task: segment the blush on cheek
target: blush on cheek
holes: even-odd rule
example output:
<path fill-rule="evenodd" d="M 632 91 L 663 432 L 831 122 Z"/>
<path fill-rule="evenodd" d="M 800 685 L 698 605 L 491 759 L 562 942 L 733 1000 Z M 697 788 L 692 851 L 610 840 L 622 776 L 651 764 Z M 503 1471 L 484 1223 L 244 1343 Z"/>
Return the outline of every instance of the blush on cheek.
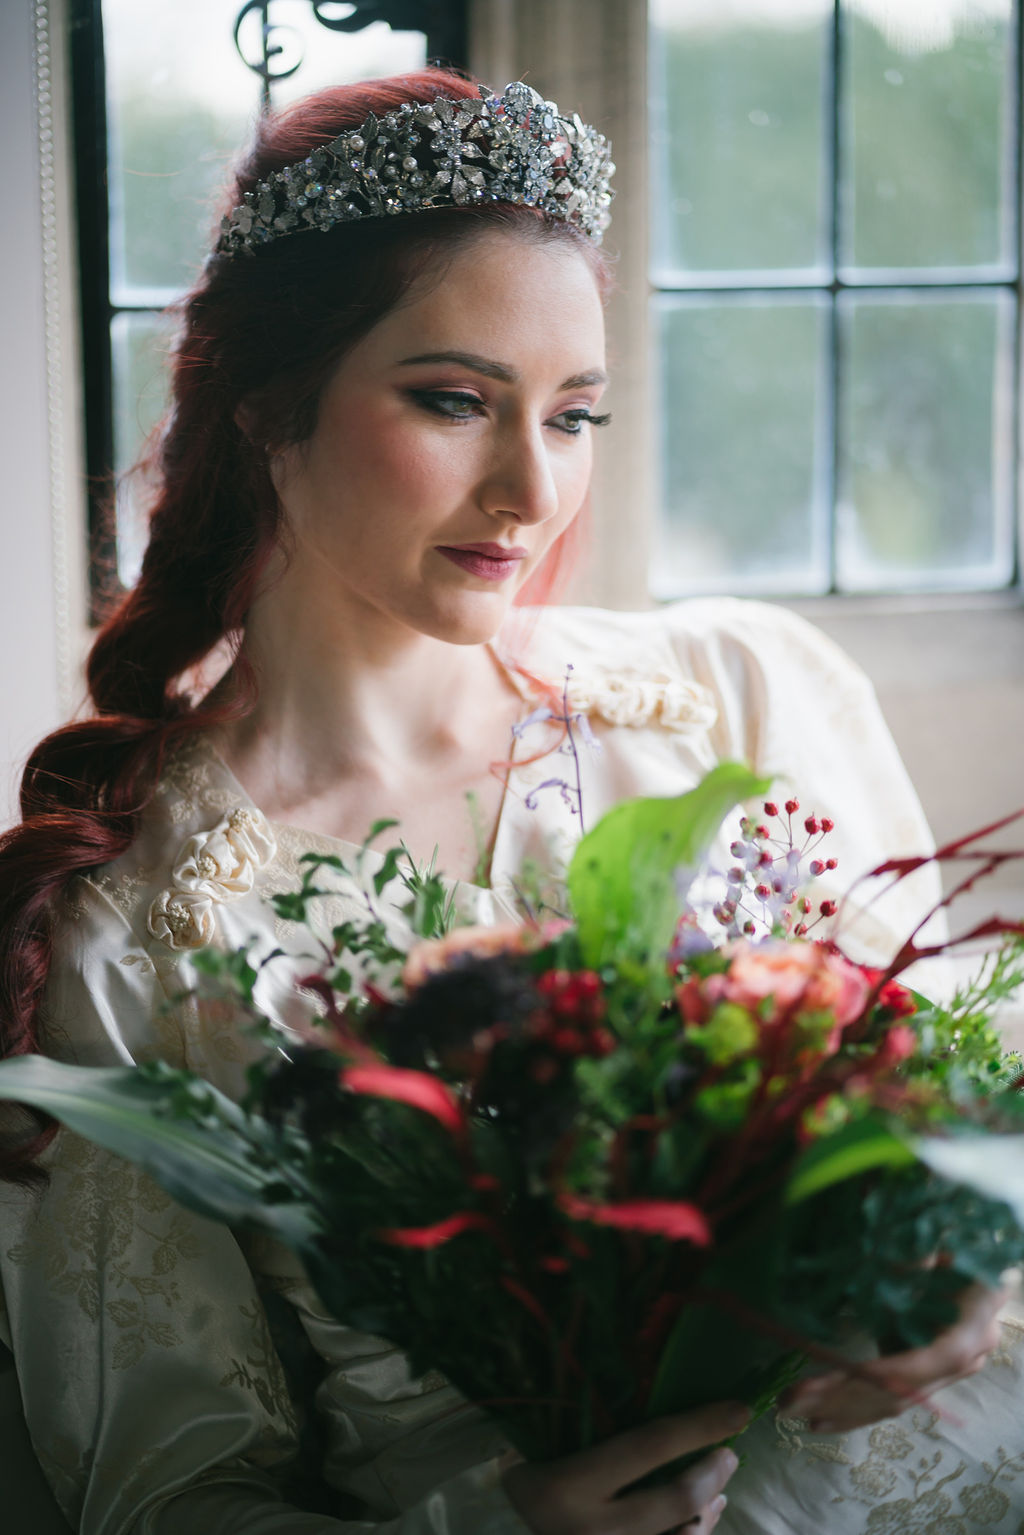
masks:
<path fill-rule="evenodd" d="M 467 452 L 468 443 L 456 441 L 461 429 L 452 426 L 446 434 L 431 423 L 419 431 L 406 418 L 399 420 L 390 412 L 363 409 L 352 414 L 359 428 L 335 439 L 335 456 L 338 472 L 349 486 L 362 492 L 361 498 L 401 497 L 403 506 L 412 514 L 423 505 L 446 510 L 451 498 L 444 493 L 449 485 L 458 502 L 464 499 L 473 476 L 472 455 Z"/>

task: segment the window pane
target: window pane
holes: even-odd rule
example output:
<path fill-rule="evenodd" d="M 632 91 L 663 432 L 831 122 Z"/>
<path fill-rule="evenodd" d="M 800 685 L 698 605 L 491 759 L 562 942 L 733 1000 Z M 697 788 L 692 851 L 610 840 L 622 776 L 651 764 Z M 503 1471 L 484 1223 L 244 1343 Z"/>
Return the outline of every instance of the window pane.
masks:
<path fill-rule="evenodd" d="M 384 22 L 376 22 L 355 33 L 331 31 L 315 20 L 309 0 L 275 0 L 271 15 L 283 22 L 289 32 L 276 35 L 287 51 L 281 58 L 290 63 L 302 58 L 302 65 L 295 74 L 272 86 L 274 105 L 279 106 L 327 86 L 409 72 L 423 68 L 426 61 L 426 37 L 421 31 L 394 31 Z M 344 8 L 336 4 L 323 7 L 327 14 L 340 14 Z M 253 13 L 248 20 L 255 22 L 258 33 L 258 19 Z M 243 47 L 247 40 L 243 32 Z"/>
<path fill-rule="evenodd" d="M 126 587 L 135 584 L 146 540 L 144 486 L 135 479 L 121 479 L 137 459 L 145 439 L 164 413 L 166 402 L 166 358 L 173 332 L 172 322 L 162 316 L 150 314 L 122 314 L 114 318 L 111 329 L 114 390 L 114 472 L 118 479 L 117 506 L 118 577 Z"/>
<path fill-rule="evenodd" d="M 931 0 L 906 7 L 883 0 L 843 0 L 842 161 L 842 264 L 847 267 L 921 269 L 954 275 L 957 269 L 990 268 L 993 275 L 1013 275 L 1014 35 L 1011 0 Z"/>
<path fill-rule="evenodd" d="M 162 301 L 191 282 L 207 250 L 222 186 L 259 107 L 261 82 L 237 53 L 232 37 L 240 0 L 179 0 L 163 6 L 150 24 L 142 21 L 139 0 L 103 0 L 108 102 L 112 296 L 115 306 Z M 275 106 L 323 86 L 418 67 L 426 55 L 422 33 L 392 31 L 381 23 L 353 35 L 330 31 L 314 20 L 308 0 L 274 0 L 272 42 L 285 50 L 272 66 L 277 70 L 303 59 L 297 74 L 273 87 Z M 259 15 L 251 12 L 240 35 L 247 58 L 259 58 Z"/>
<path fill-rule="evenodd" d="M 653 249 L 655 281 L 670 286 L 684 274 L 792 270 L 805 277 L 830 277 L 828 164 L 829 68 L 833 6 L 829 0 L 651 0 L 651 85 Z"/>
<path fill-rule="evenodd" d="M 1012 579 L 1013 383 L 1014 304 L 1008 292 L 974 292 L 938 295 L 845 296 L 840 309 L 840 486 L 838 534 L 839 586 L 848 590 L 934 590 L 994 587 Z"/>
<path fill-rule="evenodd" d="M 657 531 L 651 580 L 654 596 L 666 598 L 685 592 L 739 592 L 812 593 L 828 590 L 828 445 L 827 300 L 815 298 L 765 300 L 745 297 L 709 302 L 695 298 L 662 296 L 654 302 L 659 347 L 664 511 Z"/>
<path fill-rule="evenodd" d="M 147 301 L 146 289 L 180 289 L 192 282 L 210 240 L 217 195 L 258 104 L 258 82 L 233 49 L 232 30 L 238 5 L 220 0 L 177 0 L 147 24 L 142 21 L 138 0 L 102 0 L 107 77 L 112 298 L 115 304 Z"/>

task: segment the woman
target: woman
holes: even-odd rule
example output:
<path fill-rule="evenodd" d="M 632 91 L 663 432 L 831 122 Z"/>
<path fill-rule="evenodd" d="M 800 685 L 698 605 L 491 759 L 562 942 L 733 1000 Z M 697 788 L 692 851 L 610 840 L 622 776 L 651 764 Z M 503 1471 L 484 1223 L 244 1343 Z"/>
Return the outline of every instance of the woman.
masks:
<path fill-rule="evenodd" d="M 22 826 L 7 836 L 0 866 L 6 1052 L 36 1048 L 95 1065 L 166 1057 L 239 1094 L 249 1045 L 193 988 L 195 953 L 207 943 L 283 945 L 259 893 L 286 886 L 303 851 L 358 842 L 378 815 L 396 816 L 417 860 L 437 852 L 467 918 L 514 913 L 516 877 L 529 859 L 555 878 L 580 822 L 558 795 L 531 796 L 546 771 L 524 748 L 508 771 L 513 728 L 571 661 L 575 706 L 587 712 L 605 752 L 583 765 L 587 816 L 631 792 L 681 792 L 722 756 L 795 767 L 822 811 L 841 804 L 864 864 L 926 839 L 918 809 L 864 683 L 827 643 L 793 619 L 759 606 L 698 603 L 643 617 L 548 610 L 517 626 L 512 605 L 551 586 L 585 499 L 604 376 L 602 303 L 609 276 L 595 241 L 605 220 L 608 164 L 603 141 L 516 85 L 487 107 L 466 81 L 433 72 L 324 93 L 264 123 L 204 277 L 187 302 L 142 579 L 98 636 L 88 668 L 96 714 L 41 743 L 25 775 Z M 39 1158 L 46 1187 L 10 1185 L 2 1210 L 0 1265 L 11 1342 L 34 1447 L 68 1521 L 84 1535 L 171 1535 L 183 1531 L 292 1535 L 379 1529 L 396 1535 L 710 1531 L 736 1456 L 719 1449 L 674 1483 L 654 1491 L 623 1491 L 649 1469 L 730 1433 L 738 1414 L 728 1403 L 653 1425 L 543 1468 L 508 1464 L 492 1429 L 438 1377 L 413 1378 L 398 1352 L 327 1318 L 289 1255 L 187 1216 L 127 1166 L 66 1134 L 46 1131 L 7 1154 L 11 1177 Z M 801 1402 L 820 1423 L 852 1428 L 898 1409 L 903 1391 L 973 1371 L 994 1343 L 992 1297 L 968 1296 L 960 1324 L 931 1347 L 889 1364 L 892 1387 L 833 1378 L 802 1388 Z M 191 703 L 185 677 L 225 645 L 234 656 L 215 689 Z M 262 1005 L 285 1028 L 292 995 L 277 966 Z"/>

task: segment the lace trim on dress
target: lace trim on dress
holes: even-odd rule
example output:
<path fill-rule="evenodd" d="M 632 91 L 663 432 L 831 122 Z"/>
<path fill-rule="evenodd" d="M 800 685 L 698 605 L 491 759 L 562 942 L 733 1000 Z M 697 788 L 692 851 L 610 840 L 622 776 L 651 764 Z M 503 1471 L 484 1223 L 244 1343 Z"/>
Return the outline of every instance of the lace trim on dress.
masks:
<path fill-rule="evenodd" d="M 654 725 L 679 733 L 710 729 L 717 721 L 718 711 L 710 691 L 699 683 L 685 681 L 664 670 L 645 675 L 635 675 L 628 673 L 597 673 L 590 677 L 571 677 L 568 692 L 570 708 L 581 713 L 596 715 L 611 725 L 638 728 Z"/>
<path fill-rule="evenodd" d="M 567 700 L 572 711 L 598 717 L 610 725 L 637 728 L 658 725 L 672 732 L 683 733 L 709 730 L 717 722 L 719 710 L 710 689 L 667 668 L 651 670 L 639 665 L 620 669 L 571 672 Z M 518 666 L 513 659 L 492 646 L 492 653 L 511 684 L 526 702 L 535 704 L 543 699 L 538 686 L 540 680 Z M 542 684 L 558 695 L 564 686 L 564 678 Z"/>

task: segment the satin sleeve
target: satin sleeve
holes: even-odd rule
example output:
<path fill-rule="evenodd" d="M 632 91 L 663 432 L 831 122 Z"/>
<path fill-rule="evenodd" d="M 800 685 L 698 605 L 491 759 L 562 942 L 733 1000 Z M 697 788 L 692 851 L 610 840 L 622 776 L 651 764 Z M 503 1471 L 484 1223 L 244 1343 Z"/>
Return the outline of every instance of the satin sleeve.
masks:
<path fill-rule="evenodd" d="M 67 1521 L 84 1535 L 341 1535 L 482 1535 L 527 1535 L 503 1493 L 496 1461 L 440 1467 L 435 1485 L 386 1519 L 354 1520 L 337 1481 L 337 1504 L 343 1515 L 304 1512 L 284 1501 L 283 1490 L 297 1447 L 297 1417 L 251 1265 L 231 1230 L 183 1210 L 135 1167 L 62 1130 L 44 1157 L 49 1181 L 43 1192 L 5 1187 L 0 1195 L 0 1337 L 15 1354 L 25 1419 L 41 1468 Z M 122 913 L 89 882 L 77 882 L 75 918 L 62 927 L 46 996 L 47 1040 L 53 1054 L 93 1065 L 117 1065 L 155 1054 L 187 1059 L 187 1025 L 166 1005 L 180 980 L 170 963 L 164 973 L 146 955 Z M 392 1437 L 430 1435 L 429 1411 L 409 1426 L 396 1419 Z M 386 1431 L 374 1455 L 389 1453 Z"/>
<path fill-rule="evenodd" d="M 736 599 L 685 602 L 663 610 L 662 619 L 682 671 L 709 688 L 719 708 L 711 739 L 718 759 L 743 759 L 776 782 L 779 799 L 795 794 L 802 808 L 793 823 L 803 839 L 803 817 L 811 812 L 834 819 L 835 829 L 822 848 L 822 857 L 836 856 L 838 868 L 815 881 L 816 898 L 843 901 L 860 878 L 888 858 L 931 854 L 935 846 L 928 824 L 867 675 L 829 637 L 802 618 L 777 605 Z M 859 885 L 841 912 L 841 934 L 854 958 L 885 963 L 942 896 L 938 867 L 931 864 L 891 889 L 889 878 Z M 949 983 L 943 963 L 931 961 L 927 973 L 933 992 Z M 940 917 L 927 930 L 928 939 L 940 939 L 947 931 Z M 924 985 L 925 975 L 920 972 L 913 979 Z"/>

